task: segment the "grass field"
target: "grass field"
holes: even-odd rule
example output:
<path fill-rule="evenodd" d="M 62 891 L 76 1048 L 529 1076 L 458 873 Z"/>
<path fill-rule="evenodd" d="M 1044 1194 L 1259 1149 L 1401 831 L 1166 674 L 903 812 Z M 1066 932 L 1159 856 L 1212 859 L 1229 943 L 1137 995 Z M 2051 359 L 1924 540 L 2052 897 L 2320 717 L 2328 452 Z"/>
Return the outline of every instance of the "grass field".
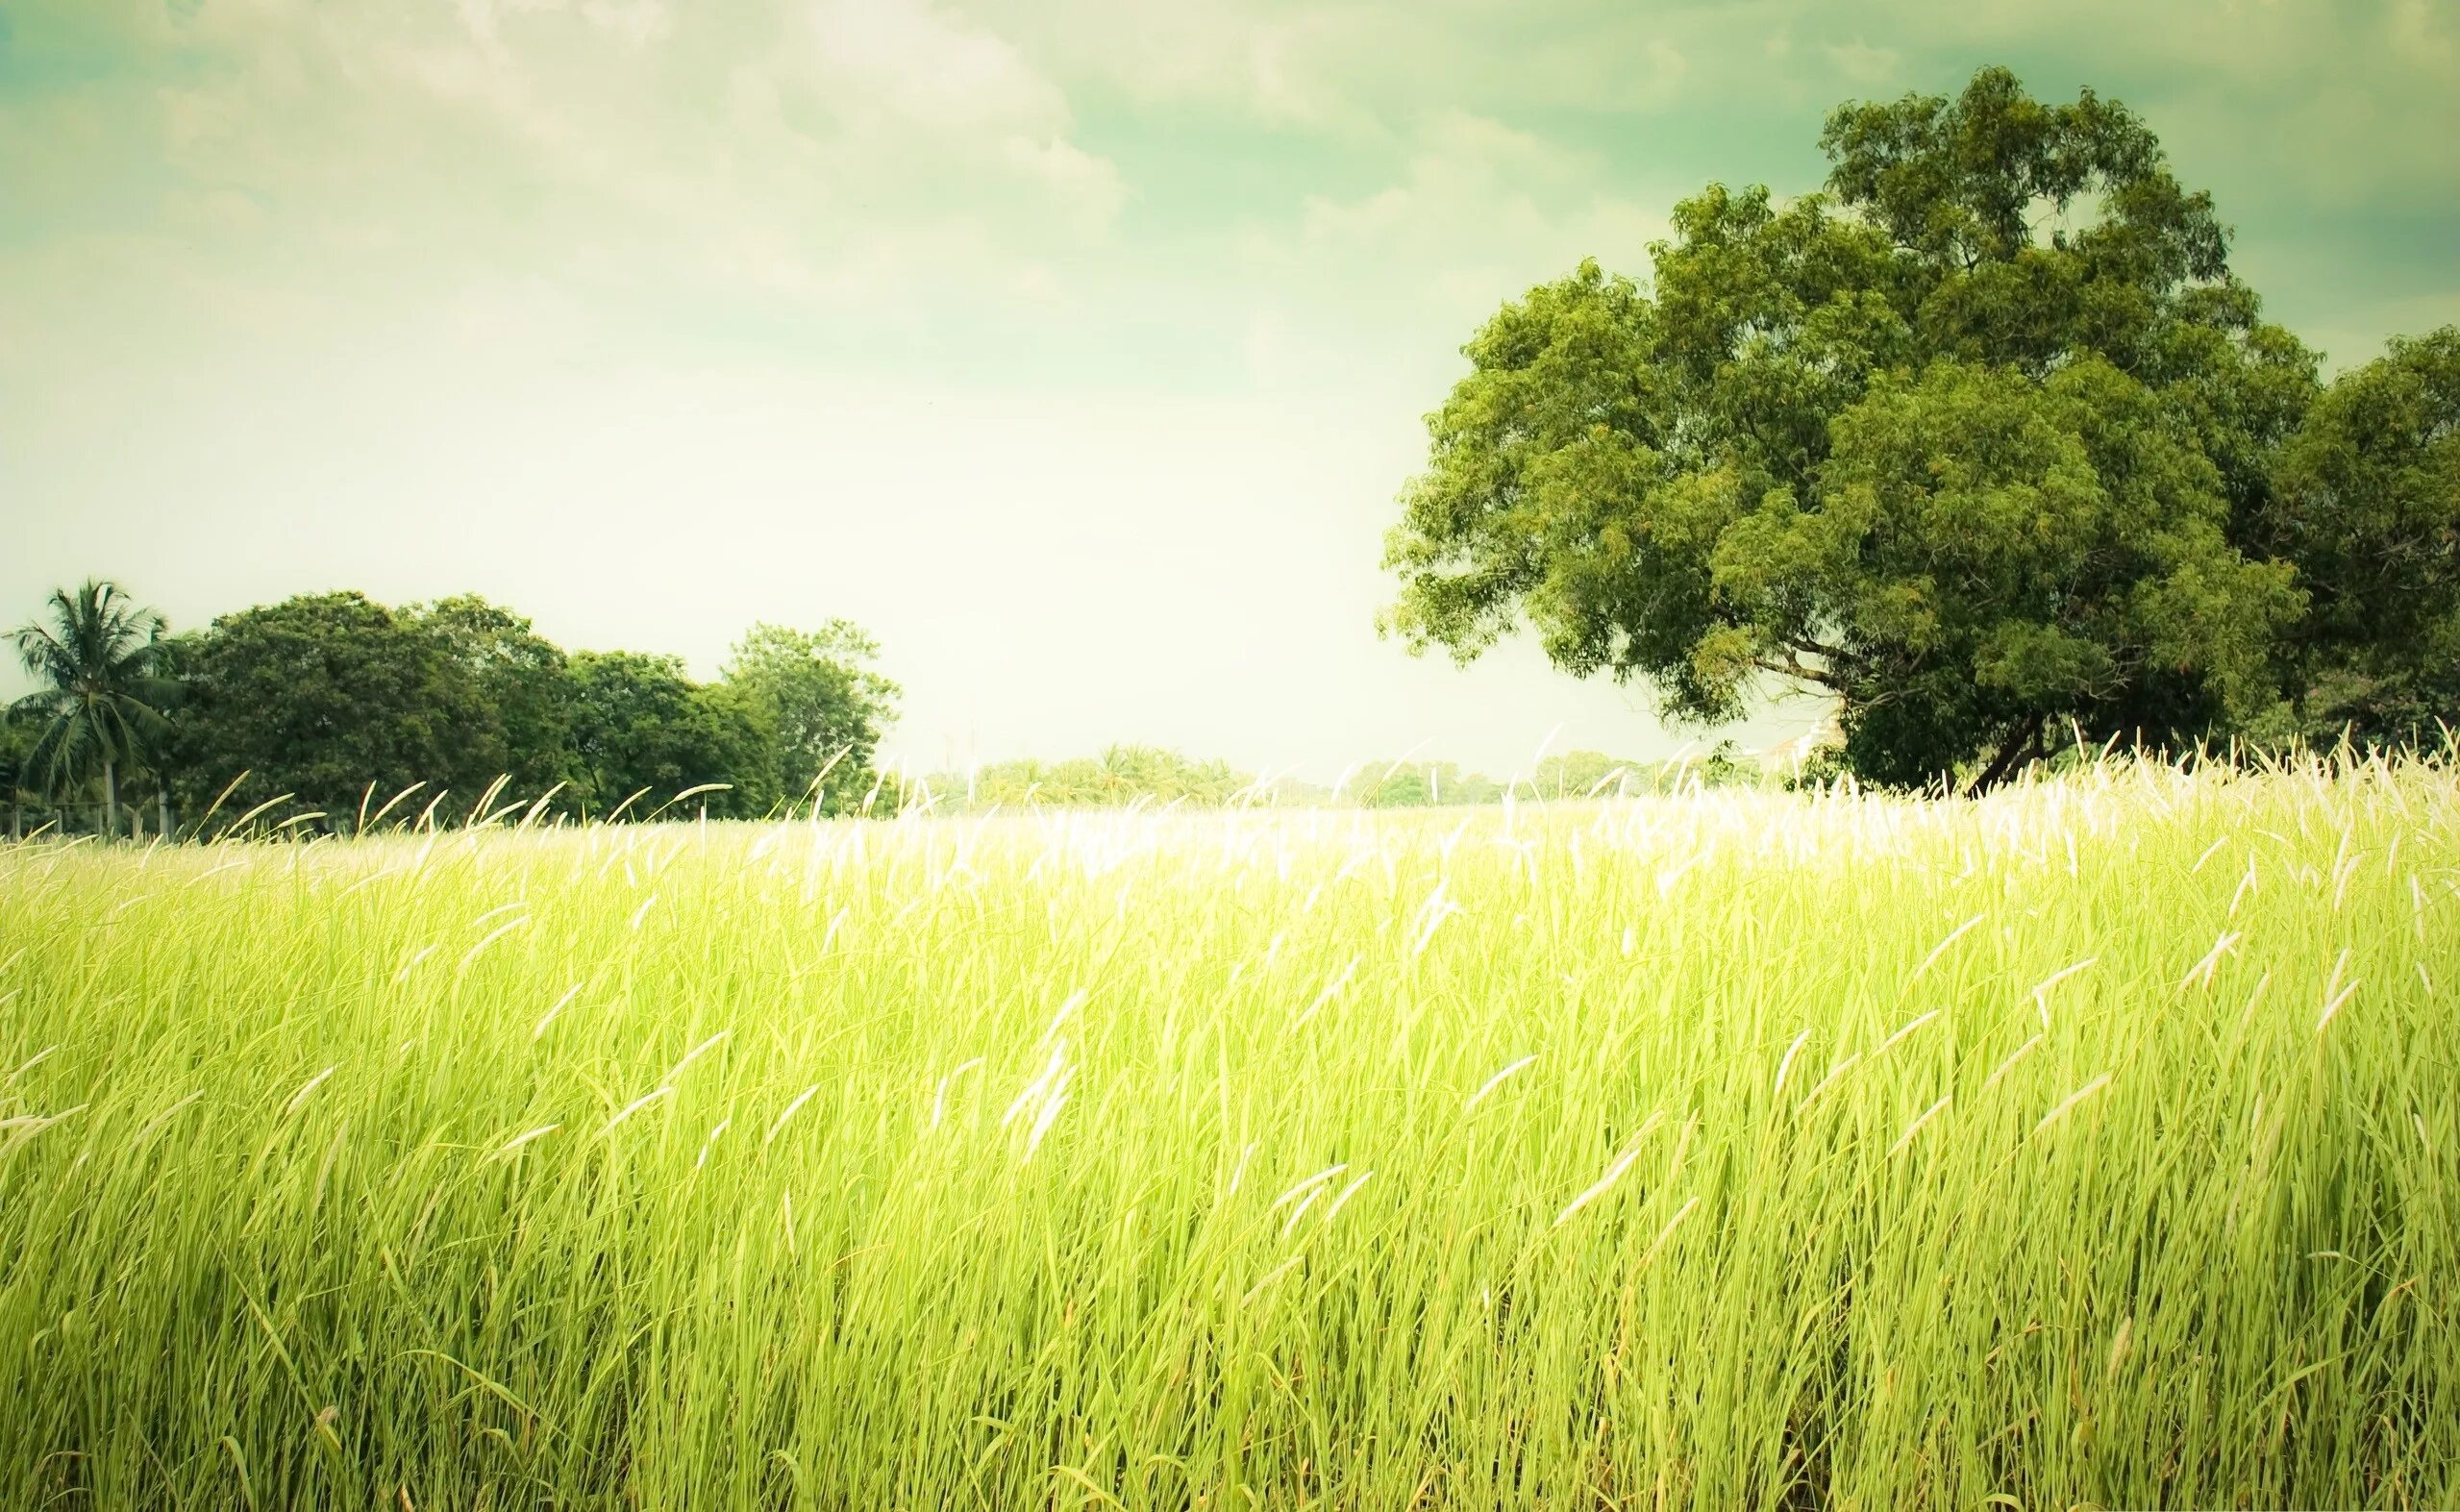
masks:
<path fill-rule="evenodd" d="M 1820 1507 L 2450 1505 L 2460 1501 L 2460 784 L 2422 765 L 2236 777 L 2114 765 L 1973 804 L 1739 794 L 1410 816 L 1273 812 L 428 834 L 316 844 L 0 848 L 0 1501 L 8 1507 Z"/>

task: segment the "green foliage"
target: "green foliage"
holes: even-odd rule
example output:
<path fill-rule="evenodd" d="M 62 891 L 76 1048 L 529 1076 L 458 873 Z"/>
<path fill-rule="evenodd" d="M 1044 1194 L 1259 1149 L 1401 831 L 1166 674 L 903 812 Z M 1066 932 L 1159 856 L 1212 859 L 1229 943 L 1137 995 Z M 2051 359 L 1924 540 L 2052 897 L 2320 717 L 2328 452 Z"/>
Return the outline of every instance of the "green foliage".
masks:
<path fill-rule="evenodd" d="M 1403 582 L 1385 628 L 1467 659 L 1526 618 L 1559 667 L 1651 682 L 1670 717 L 1724 723 L 1769 684 L 1808 685 L 1837 700 L 1847 762 L 1867 781 L 1933 784 L 1980 763 L 1983 786 L 2072 737 L 2179 742 L 2259 724 L 2278 704 L 2274 645 L 2304 607 L 2293 555 L 2258 526 L 2275 513 L 2272 461 L 2314 395 L 2315 360 L 2230 273 L 2209 196 L 2182 188 L 2140 120 L 2089 91 L 2068 106 L 2032 102 L 2005 70 L 1984 69 L 1960 96 L 1840 108 L 1824 136 L 1830 188 L 1779 207 L 1764 188 L 1710 187 L 1677 207 L 1648 289 L 1588 264 L 1501 310 L 1464 349 L 1474 369 L 1431 418 L 1428 467 L 1407 488 L 1385 559 Z"/>
<path fill-rule="evenodd" d="M 1573 751 L 1544 757 L 1521 789 L 1546 800 L 1598 796 L 1618 797 L 1650 790 L 1653 764 L 1623 760 L 1596 751 Z"/>
<path fill-rule="evenodd" d="M 2434 723 L 2460 715 L 2460 327 L 2447 327 L 2424 337 L 2394 341 L 2384 357 L 2339 376 L 2318 400 L 2298 435 L 2282 451 L 2274 504 L 2258 523 L 2266 539 L 2297 559 L 2312 609 L 2284 652 L 2294 667 L 2293 684 L 2309 692 L 2301 711 L 2301 733 L 2328 739 L 2346 727 L 2367 741 L 2439 739 Z"/>
<path fill-rule="evenodd" d="M 2098 357 L 2084 357 L 2037 383 L 2011 370 L 1940 361 L 1914 380 L 1880 376 L 1867 398 L 1838 417 L 1815 509 L 1774 496 L 1726 533 L 1714 572 L 1727 600 L 1747 614 L 1784 624 L 1791 593 L 1815 606 L 1788 633 L 1817 625 L 1837 654 L 1826 658 L 1843 698 L 1846 758 L 1867 779 L 1919 786 L 1980 753 L 1975 733 L 2081 729 L 2094 740 L 2122 729 L 2160 742 L 2244 724 L 2269 707 L 2272 633 L 2300 607 L 2287 563 L 2248 561 L 2226 540 L 2227 504 L 2201 450 L 2174 434 L 2152 392 Z"/>
<path fill-rule="evenodd" d="M 1163 748 L 1120 744 L 1095 756 L 1046 762 L 1031 758 L 986 764 L 970 773 L 943 773 L 926 782 L 935 806 L 1090 807 L 1182 804 L 1203 807 L 1260 799 L 1255 778 L 1218 759 L 1199 760 Z"/>
<path fill-rule="evenodd" d="M 1749 793 L 1422 814 L 1106 813 L 651 834 L 588 830 L 123 852 L 0 851 L 0 1506 L 15 1508 L 816 1509 L 1836 1509 L 2459 1506 L 2460 1087 L 2449 999 L 2460 974 L 2460 791 L 2449 770 L 2395 762 L 2261 777 L 2108 765 L 1970 805 Z"/>
<path fill-rule="evenodd" d="M 726 682 L 760 705 L 760 716 L 777 733 L 777 786 L 789 802 L 806 803 L 816 795 L 823 814 L 854 812 L 871 794 L 878 781 L 873 761 L 883 728 L 893 719 L 899 685 L 870 669 L 880 651 L 875 640 L 849 621 L 833 618 L 816 632 L 802 632 L 765 623 L 753 625 L 724 669 Z"/>
<path fill-rule="evenodd" d="M 1500 800 L 1503 787 L 1482 774 L 1467 771 L 1454 762 L 1406 759 L 1397 761 L 1369 761 L 1353 771 L 1332 798 L 1339 803 L 1373 808 L 1400 808 L 1489 804 Z"/>
<path fill-rule="evenodd" d="M 1374 808 L 1433 807 L 1438 802 L 1442 791 L 1439 775 L 1411 764 L 1388 769 L 1379 774 L 1367 773 L 1355 788 L 1354 801 L 1362 806 Z"/>
<path fill-rule="evenodd" d="M 133 751 L 155 756 L 191 817 L 223 799 L 226 818 L 287 794 L 281 818 L 346 830 L 378 813 L 388 821 L 460 822 L 485 799 L 500 812 L 524 802 L 548 814 L 605 813 L 644 789 L 630 817 L 653 814 L 683 789 L 708 786 L 689 810 L 734 818 L 766 814 L 811 785 L 814 751 L 841 738 L 869 792 L 871 753 L 897 688 L 863 665 L 878 650 L 856 626 L 836 620 L 812 635 L 758 625 L 737 651 L 734 678 L 704 686 L 685 676 L 679 659 L 619 652 L 569 657 L 518 614 L 470 594 L 394 610 L 355 592 L 306 595 L 223 616 L 201 632 L 163 641 L 158 623 L 102 583 L 54 596 L 62 630 L 26 629 L 19 643 L 56 685 L 19 704 L 18 716 L 45 720 L 27 776 L 39 770 L 54 791 L 106 759 L 124 764 Z M 832 776 L 832 812 L 851 806 Z M 100 657 L 95 675 L 75 671 L 79 657 Z M 57 687 L 62 677 L 83 692 L 70 699 Z M 156 713 L 179 702 L 176 721 Z"/>
<path fill-rule="evenodd" d="M 180 687 L 165 672 L 162 620 L 154 611 L 137 607 L 112 582 L 91 579 L 75 590 L 59 589 L 49 598 L 47 617 L 20 627 L 13 638 L 22 665 L 38 682 L 37 690 L 16 701 L 11 713 L 32 726 L 32 741 L 17 762 L 16 780 L 51 797 L 68 797 L 100 778 L 111 823 L 115 827 L 120 769 L 156 756 L 169 728 L 163 712 L 177 701 Z"/>
<path fill-rule="evenodd" d="M 32 742 L 32 735 L 25 723 L 9 710 L 0 709 L 0 804 L 14 801 L 28 783 L 30 776 L 26 764 L 26 757 Z"/>
<path fill-rule="evenodd" d="M 582 652 L 569 659 L 573 736 L 583 797 L 592 814 L 602 818 L 622 808 L 630 818 L 645 817 L 686 789 L 721 783 L 725 789 L 696 796 L 692 804 L 721 817 L 755 817 L 770 811 L 779 801 L 777 736 L 766 702 L 740 689 L 697 684 L 685 675 L 680 657 L 627 652 Z"/>
<path fill-rule="evenodd" d="M 458 595 L 409 611 L 421 625 L 441 636 L 487 709 L 500 742 L 496 775 L 506 777 L 508 791 L 526 796 L 546 794 L 560 784 L 577 785 L 584 776 L 573 756 L 573 694 L 564 652 L 534 632 L 530 620 L 475 595 Z"/>
<path fill-rule="evenodd" d="M 351 823 L 363 806 L 421 783 L 413 808 L 457 793 L 471 806 L 507 768 L 504 727 L 457 635 L 410 611 L 395 611 L 352 591 L 301 596 L 220 617 L 182 645 L 177 656 L 188 691 L 178 728 L 179 769 L 175 781 L 185 806 L 201 810 L 244 772 L 248 777 L 232 800 L 246 806 L 287 792 L 302 809 L 320 812 L 335 825 Z"/>

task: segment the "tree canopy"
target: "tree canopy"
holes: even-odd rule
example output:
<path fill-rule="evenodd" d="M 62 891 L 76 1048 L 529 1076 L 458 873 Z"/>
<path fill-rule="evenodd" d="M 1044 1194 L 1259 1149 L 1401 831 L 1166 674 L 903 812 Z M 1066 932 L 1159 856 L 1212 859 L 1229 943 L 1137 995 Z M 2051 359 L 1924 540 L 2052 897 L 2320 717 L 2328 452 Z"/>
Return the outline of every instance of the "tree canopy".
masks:
<path fill-rule="evenodd" d="M 757 623 L 733 648 L 724 678 L 752 703 L 754 715 L 775 731 L 778 761 L 774 779 L 780 792 L 794 803 L 817 800 L 823 813 L 850 812 L 863 803 L 875 786 L 874 759 L 880 732 L 893 717 L 900 686 L 870 668 L 879 656 L 879 645 L 857 626 L 836 618 L 811 632 L 766 623 Z"/>
<path fill-rule="evenodd" d="M 331 815 L 356 814 L 371 791 L 378 801 L 415 783 L 425 784 L 424 801 L 450 790 L 475 801 L 507 763 L 500 721 L 447 636 L 413 611 L 396 611 L 353 591 L 303 596 L 224 616 L 184 643 L 179 657 L 190 690 L 179 739 L 186 800 L 207 802 L 244 773 L 248 783 L 238 796 L 251 803 L 287 793 L 303 806 Z"/>
<path fill-rule="evenodd" d="M 779 799 L 774 728 L 764 723 L 755 705 L 722 687 L 706 687 L 691 682 L 678 657 L 626 652 L 582 653 L 572 658 L 573 737 L 589 811 L 604 816 L 638 806 L 634 817 L 646 817 L 680 793 L 695 788 L 723 788 L 702 798 L 709 813 L 728 817 L 751 817 L 766 812 Z"/>
<path fill-rule="evenodd" d="M 536 633 L 529 619 L 473 594 L 446 598 L 410 611 L 416 622 L 439 638 L 456 670 L 488 710 L 490 727 L 478 734 L 491 747 L 488 760 L 512 792 L 534 795 L 579 783 L 584 776 L 573 756 L 573 693 L 565 652 Z"/>
<path fill-rule="evenodd" d="M 1385 628 L 1467 660 L 1526 621 L 1562 669 L 1647 681 L 1671 717 L 1715 725 L 1772 690 L 1809 689 L 1836 700 L 1846 764 L 1868 780 L 1921 786 L 1972 771 L 1984 786 L 2075 737 L 2168 743 L 2296 725 L 2323 668 L 2349 662 L 2349 636 L 2308 632 L 2317 604 L 2389 591 L 2389 581 L 2313 561 L 2315 544 L 2354 529 L 2340 493 L 2451 501 L 2427 426 L 2437 337 L 2395 355 L 2407 410 L 2382 426 L 2416 442 L 2401 483 L 2364 482 L 2330 458 L 2381 452 L 2365 399 L 2323 400 L 2354 437 L 2340 449 L 2298 430 L 2318 402 L 2318 358 L 2274 324 L 2227 265 L 2227 236 L 2208 194 L 2181 186 L 2149 129 L 2125 107 L 2087 91 L 2070 105 L 2042 104 L 1995 67 L 1978 72 L 1960 95 L 1843 106 L 1827 119 L 1827 190 L 1780 203 L 1765 189 L 1712 186 L 1677 206 L 1646 286 L 1589 263 L 1506 306 L 1463 348 L 1473 367 L 1429 422 L 1430 448 L 1386 547 L 1402 587 Z M 2405 558 L 2408 580 L 2453 577 L 2445 552 Z"/>
<path fill-rule="evenodd" d="M 2310 609 L 2284 651 L 2297 685 L 2309 695 L 2309 722 L 2392 739 L 2422 739 L 2436 722 L 2460 714 L 2460 329 L 2446 328 L 2422 338 L 2395 340 L 2386 356 L 2341 376 L 2321 395 L 2278 460 L 2276 493 L 2260 526 L 2268 545 L 2297 561 Z"/>

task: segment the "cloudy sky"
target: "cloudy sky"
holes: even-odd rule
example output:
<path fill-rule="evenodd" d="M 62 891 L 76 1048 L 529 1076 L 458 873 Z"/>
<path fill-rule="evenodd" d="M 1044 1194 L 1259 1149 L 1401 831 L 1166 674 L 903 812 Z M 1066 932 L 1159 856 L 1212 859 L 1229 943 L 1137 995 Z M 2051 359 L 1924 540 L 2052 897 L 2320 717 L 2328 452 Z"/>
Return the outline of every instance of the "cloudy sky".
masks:
<path fill-rule="evenodd" d="M 1641 756 L 1674 749 L 1642 690 L 1569 682 L 1522 645 L 1463 672 L 1376 638 L 1379 540 L 1467 335 L 1503 299 L 1589 257 L 1638 274 L 1675 199 L 1710 180 L 1815 187 L 1818 120 L 1839 99 L 1953 89 L 1980 62 L 2007 62 L 2045 95 L 2092 85 L 2139 108 L 2239 231 L 2235 260 L 2280 317 L 2341 362 L 2460 315 L 2460 12 L 2443 0 L 2008 0 L 1690 3 L 1382 0 L 0 0 L 0 618 L 26 615 L 52 582 L 110 574 L 184 624 L 298 591 L 355 586 L 392 603 L 472 589 L 523 609 L 564 645 L 675 651 L 708 674 L 748 622 L 851 616 L 876 631 L 909 699 L 893 749 L 913 763 L 1085 752 L 1126 738 L 1316 772 L 1414 747 L 1506 772 L 1543 739 Z M 1748 745 L 1804 717 L 1779 709 L 1745 731 Z"/>

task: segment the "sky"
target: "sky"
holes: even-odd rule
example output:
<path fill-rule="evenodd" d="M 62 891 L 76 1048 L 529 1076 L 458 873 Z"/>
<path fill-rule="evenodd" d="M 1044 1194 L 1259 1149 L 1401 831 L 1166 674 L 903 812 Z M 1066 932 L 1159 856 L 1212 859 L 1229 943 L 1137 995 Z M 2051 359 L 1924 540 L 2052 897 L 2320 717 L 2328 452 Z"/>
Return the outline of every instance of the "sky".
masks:
<path fill-rule="evenodd" d="M 1738 1 L 1317 0 L 0 0 L 0 619 L 30 616 L 52 584 L 107 575 L 186 628 L 253 603 L 346 586 L 393 604 L 473 590 L 521 610 L 565 647 L 676 652 L 706 677 L 751 622 L 859 621 L 907 692 L 889 755 L 920 769 L 1141 741 L 1320 778 L 1356 759 L 1437 756 L 1507 776 L 1546 744 L 1648 757 L 1726 733 L 1765 745 L 1818 717 L 1799 701 L 1715 734 L 1659 726 L 1647 689 L 1564 678 L 1523 639 L 1465 670 L 1378 637 L 1380 542 L 1468 337 L 1503 302 L 1589 258 L 1639 276 L 1676 201 L 1710 181 L 1816 188 L 1819 121 L 1840 100 L 1952 91 L 1981 63 L 2009 63 L 2045 98 L 2090 87 L 2137 108 L 2236 230 L 2233 264 L 2282 320 L 2340 365 L 2460 314 L 2460 7 L 2439 0 Z"/>

